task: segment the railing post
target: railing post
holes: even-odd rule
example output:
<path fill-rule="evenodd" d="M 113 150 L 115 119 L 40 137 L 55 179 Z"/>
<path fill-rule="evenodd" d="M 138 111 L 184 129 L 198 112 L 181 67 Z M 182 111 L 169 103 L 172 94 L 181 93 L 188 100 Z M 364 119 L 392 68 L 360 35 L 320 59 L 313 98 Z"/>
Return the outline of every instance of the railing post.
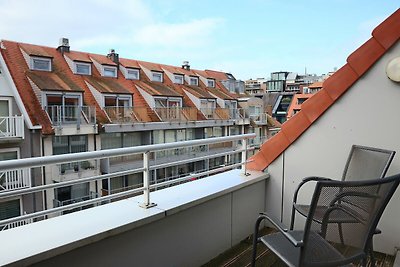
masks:
<path fill-rule="evenodd" d="M 144 199 L 144 203 L 140 204 L 140 207 L 145 208 L 150 208 L 156 206 L 156 204 L 150 202 L 150 179 L 149 160 L 149 156 L 150 152 L 148 151 L 147 151 L 143 153 L 143 169 L 144 167 L 143 176 L 143 185 L 144 189 L 143 191 Z"/>
<path fill-rule="evenodd" d="M 243 143 L 243 149 L 241 162 L 243 163 L 242 167 L 243 173 L 245 176 L 250 175 L 247 172 L 246 166 L 247 164 L 246 165 L 247 157 L 247 144 L 248 140 L 247 139 L 243 139 L 242 145 Z"/>

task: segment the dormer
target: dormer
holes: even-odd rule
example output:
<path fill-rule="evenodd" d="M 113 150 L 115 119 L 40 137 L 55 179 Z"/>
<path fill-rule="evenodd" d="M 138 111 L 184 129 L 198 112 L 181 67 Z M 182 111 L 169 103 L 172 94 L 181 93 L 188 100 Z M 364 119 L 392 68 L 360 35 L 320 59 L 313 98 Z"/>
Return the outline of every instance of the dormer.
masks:
<path fill-rule="evenodd" d="M 151 71 L 151 81 L 159 82 L 163 82 L 163 72 L 157 71 Z"/>
<path fill-rule="evenodd" d="M 182 74 L 174 74 L 174 78 L 173 82 L 176 84 L 184 84 L 184 75 Z"/>
<path fill-rule="evenodd" d="M 88 54 L 72 51 L 70 52 L 64 52 L 64 54 L 63 55 L 72 72 L 75 74 L 82 75 L 89 75 L 89 77 L 92 73 L 92 62 L 87 55 Z"/>
<path fill-rule="evenodd" d="M 207 87 L 215 88 L 215 79 L 209 78 L 207 78 Z"/>
<path fill-rule="evenodd" d="M 52 70 L 52 60 L 53 56 L 51 54 L 47 53 L 43 47 L 32 45 L 24 44 L 20 44 L 20 48 L 26 62 L 31 70 L 35 70 L 51 72 Z"/>
<path fill-rule="evenodd" d="M 188 79 L 188 84 L 194 86 L 199 86 L 199 78 L 198 76 L 194 76 L 190 75 Z"/>
<path fill-rule="evenodd" d="M 106 56 L 98 55 L 93 55 L 95 54 L 91 55 L 90 54 L 90 58 L 101 75 L 101 76 L 106 77 L 117 78 L 117 70 L 118 72 L 117 64 L 111 60 L 111 59 Z"/>
<path fill-rule="evenodd" d="M 140 78 L 140 67 L 136 60 L 125 59 L 121 58 L 120 60 L 119 58 L 119 68 L 126 79 L 131 80 L 139 80 Z"/>

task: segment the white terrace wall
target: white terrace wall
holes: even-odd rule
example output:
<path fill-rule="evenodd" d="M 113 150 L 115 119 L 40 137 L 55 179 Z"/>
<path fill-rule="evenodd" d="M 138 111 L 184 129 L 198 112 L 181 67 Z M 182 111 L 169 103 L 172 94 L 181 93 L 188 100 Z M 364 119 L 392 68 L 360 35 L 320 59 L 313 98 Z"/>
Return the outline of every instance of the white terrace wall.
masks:
<path fill-rule="evenodd" d="M 385 72 L 386 64 L 393 58 L 400 56 L 400 42 L 398 42 L 332 106 L 296 141 L 277 159 L 268 168 L 270 178 L 268 182 L 266 195 L 267 199 L 266 204 L 269 211 L 279 218 L 282 214 L 278 199 L 283 200 L 283 221 L 289 226 L 291 206 L 294 191 L 303 177 L 314 175 L 340 179 L 351 147 L 354 144 L 376 147 L 393 150 L 397 152 L 387 175 L 391 175 L 400 172 L 400 120 L 399 115 L 400 83 L 394 83 L 388 79 Z M 400 247 L 400 189 L 398 189 L 388 206 L 379 224 L 382 234 L 376 236 L 374 240 L 375 250 L 391 254 L 395 254 L 395 249 Z M 307 197 L 312 196 L 312 187 L 308 191 Z"/>

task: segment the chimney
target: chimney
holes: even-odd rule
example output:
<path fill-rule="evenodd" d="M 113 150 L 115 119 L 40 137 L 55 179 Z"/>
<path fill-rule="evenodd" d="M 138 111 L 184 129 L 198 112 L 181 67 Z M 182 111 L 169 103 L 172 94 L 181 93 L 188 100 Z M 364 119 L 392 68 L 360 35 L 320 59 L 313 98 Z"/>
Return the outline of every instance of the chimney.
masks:
<path fill-rule="evenodd" d="M 189 70 L 190 70 L 190 68 L 189 61 L 183 61 L 182 65 L 182 69 Z"/>
<path fill-rule="evenodd" d="M 60 38 L 59 42 L 59 46 L 57 48 L 58 51 L 63 54 L 64 52 L 68 53 L 70 52 L 69 39 L 67 38 Z"/>
<path fill-rule="evenodd" d="M 115 53 L 115 49 L 110 49 L 108 55 L 107 53 L 107 57 L 113 61 L 114 63 L 119 64 L 119 54 Z"/>

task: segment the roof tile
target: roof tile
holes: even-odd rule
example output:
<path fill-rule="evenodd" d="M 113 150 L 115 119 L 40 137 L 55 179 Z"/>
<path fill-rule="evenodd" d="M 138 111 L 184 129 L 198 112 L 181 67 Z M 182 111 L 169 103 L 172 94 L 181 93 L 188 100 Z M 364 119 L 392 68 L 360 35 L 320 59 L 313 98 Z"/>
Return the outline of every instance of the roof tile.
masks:
<path fill-rule="evenodd" d="M 290 119 L 283 124 L 282 125 L 281 132 L 285 133 L 284 134 L 291 143 L 295 141 L 311 124 L 311 123 L 307 117 L 306 117 L 302 111 L 300 111 L 291 119 Z"/>
<path fill-rule="evenodd" d="M 312 123 L 317 119 L 332 105 L 334 101 L 332 99 L 325 90 L 321 90 L 315 94 L 310 98 L 302 104 L 302 111 L 307 118 Z"/>
<path fill-rule="evenodd" d="M 334 101 L 340 97 L 354 82 L 356 82 L 359 76 L 356 73 L 348 64 L 346 64 L 341 68 L 335 72 L 336 73 L 324 81 L 323 88 Z"/>
<path fill-rule="evenodd" d="M 381 45 L 387 49 L 391 47 L 400 37 L 400 8 L 399 8 L 390 16 L 379 25 L 372 31 L 372 35 Z"/>
<path fill-rule="evenodd" d="M 347 60 L 348 63 L 356 73 L 360 76 L 364 74 L 376 61 L 378 59 L 385 53 L 385 49 L 373 38 L 371 38 L 350 55 Z"/>

